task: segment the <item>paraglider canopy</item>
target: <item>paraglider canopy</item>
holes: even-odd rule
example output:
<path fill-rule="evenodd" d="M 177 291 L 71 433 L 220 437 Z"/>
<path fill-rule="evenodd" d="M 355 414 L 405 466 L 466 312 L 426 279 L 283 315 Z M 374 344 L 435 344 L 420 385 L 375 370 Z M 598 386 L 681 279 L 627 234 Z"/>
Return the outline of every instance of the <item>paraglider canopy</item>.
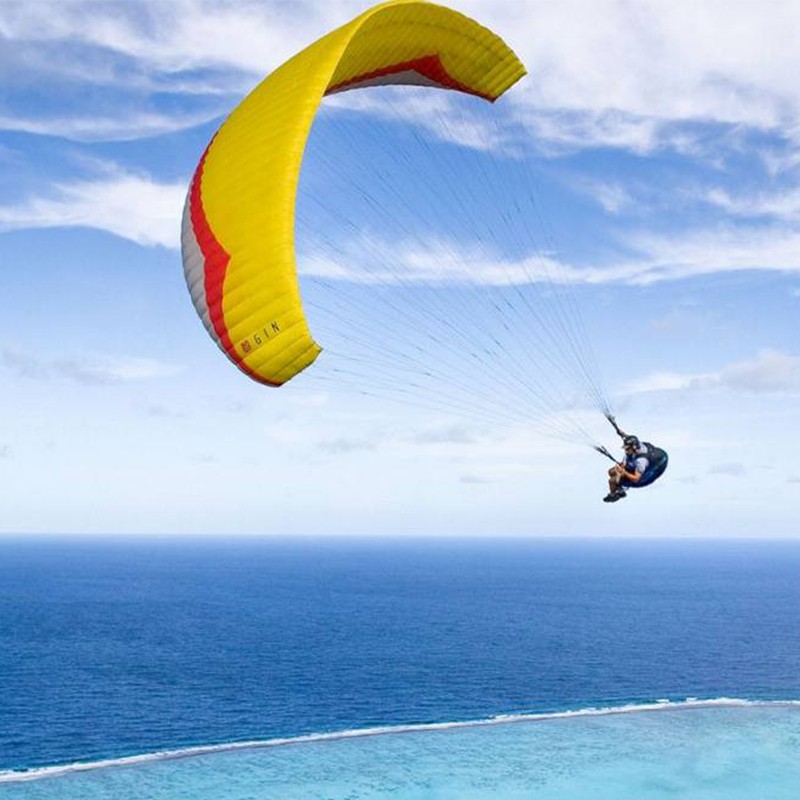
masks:
<path fill-rule="evenodd" d="M 183 221 L 182 246 L 185 275 L 195 307 L 210 335 L 233 363 L 253 379 L 269 385 L 282 385 L 311 364 L 321 350 L 311 335 L 302 306 L 295 265 L 294 220 L 297 185 L 306 141 L 318 106 L 324 95 L 377 85 L 410 84 L 458 91 L 494 101 L 526 73 L 522 64 L 500 37 L 467 17 L 448 8 L 415 0 L 396 0 L 376 6 L 311 45 L 274 71 L 241 102 L 215 135 L 199 163 L 188 194 Z"/>

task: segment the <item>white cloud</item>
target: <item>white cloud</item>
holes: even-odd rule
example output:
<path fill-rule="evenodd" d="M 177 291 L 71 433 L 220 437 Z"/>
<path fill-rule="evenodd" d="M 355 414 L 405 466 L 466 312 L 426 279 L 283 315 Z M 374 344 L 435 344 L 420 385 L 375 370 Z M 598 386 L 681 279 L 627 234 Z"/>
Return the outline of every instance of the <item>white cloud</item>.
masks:
<path fill-rule="evenodd" d="M 568 151 L 602 147 L 626 149 L 638 155 L 645 155 L 673 144 L 685 146 L 684 137 L 675 139 L 670 128 L 663 122 L 651 118 L 633 115 L 614 110 L 597 112 L 553 110 L 542 109 L 532 105 L 528 108 L 520 107 L 518 114 L 525 127 L 533 133 L 535 145 L 546 154 L 559 155 L 564 150 Z"/>
<path fill-rule="evenodd" d="M 453 261 L 453 250 L 445 243 L 431 243 L 429 247 L 445 254 L 448 260 L 442 264 L 437 257 L 414 241 L 403 244 L 394 244 L 374 236 L 362 234 L 356 237 L 351 237 L 341 244 L 333 243 L 328 246 L 322 246 L 317 242 L 317 248 L 302 254 L 299 265 L 300 274 L 319 278 L 350 281 L 362 283 L 393 283 L 405 280 L 417 280 L 424 281 L 458 268 L 458 260 Z"/>
<path fill-rule="evenodd" d="M 796 122 L 800 104 L 800 92 L 792 77 L 800 65 L 800 55 L 787 31 L 800 29 L 800 6 L 791 0 L 770 3 L 769 12 L 747 0 L 672 3 L 661 0 L 645 0 L 633 6 L 624 0 L 589 3 L 571 0 L 555 4 L 537 0 L 521 4 L 509 1 L 498 3 L 469 2 L 464 4 L 487 24 L 503 32 L 531 68 L 530 97 L 539 107 L 597 112 L 612 110 L 655 120 L 707 120 L 767 127 Z"/>
<path fill-rule="evenodd" d="M 492 483 L 490 479 L 485 477 L 473 474 L 465 474 L 459 477 L 459 481 L 462 483 L 472 485 L 486 485 Z"/>
<path fill-rule="evenodd" d="M 729 214 L 741 217 L 756 218 L 764 217 L 784 221 L 800 221 L 800 188 L 793 188 L 766 193 L 758 193 L 754 195 L 743 195 L 735 196 L 724 190 L 716 189 L 709 192 L 708 197 L 709 202 L 723 209 Z"/>
<path fill-rule="evenodd" d="M 758 354 L 756 358 L 728 365 L 716 372 L 708 373 L 687 374 L 662 372 L 654 373 L 627 385 L 624 391 L 629 394 L 662 391 L 691 391 L 717 389 L 722 388 L 739 392 L 759 394 L 774 393 L 792 393 L 800 391 L 800 357 L 785 354 L 770 350 L 764 350 Z"/>
<path fill-rule="evenodd" d="M 353 237 L 341 244 L 329 242 L 315 250 L 300 254 L 299 269 L 302 275 L 330 280 L 343 280 L 366 284 L 388 284 L 416 282 L 448 283 L 456 282 L 480 285 L 513 285 L 540 281 L 551 283 L 562 281 L 566 283 L 590 281 L 592 272 L 568 267 L 553 258 L 540 256 L 514 261 L 505 261 L 488 253 L 486 245 L 481 246 L 466 244 L 441 238 L 421 237 L 399 242 L 385 241 L 374 236 L 361 235 L 357 238 Z"/>
<path fill-rule="evenodd" d="M 143 245 L 159 245 L 172 248 L 179 247 L 179 223 L 187 189 L 185 183 L 157 183 L 146 177 L 117 171 L 99 178 L 55 185 L 49 196 L 34 197 L 17 205 L 0 207 L 0 230 L 60 227 L 85 227 L 106 231 Z"/>
<path fill-rule="evenodd" d="M 670 3 L 665 0 L 646 0 L 634 5 L 625 0 L 547 2 L 543 0 L 454 0 L 453 5 L 502 34 L 529 67 L 530 74 L 509 96 L 538 137 L 577 147 L 601 145 L 623 147 L 642 153 L 662 146 L 693 148 L 701 141 L 696 132 L 672 129 L 668 123 L 713 122 L 779 131 L 788 138 L 800 138 L 800 53 L 789 31 L 800 30 L 800 6 L 793 0 L 773 0 L 768 12 L 749 0 Z M 311 2 L 221 2 L 214 0 L 142 0 L 136 4 L 6 0 L 0 7 L 0 31 L 18 81 L 71 80 L 77 85 L 101 84 L 135 92 L 139 101 L 148 96 L 148 81 L 162 92 L 181 93 L 191 83 L 190 93 L 244 90 L 295 52 L 367 8 L 367 1 Z M 69 127 L 88 137 L 92 114 L 77 111 Z"/>
<path fill-rule="evenodd" d="M 756 153 L 771 177 L 790 173 L 800 167 L 800 130 L 800 126 L 787 132 L 787 137 L 790 141 L 790 145 L 787 149 L 774 147 L 762 148 Z"/>
<path fill-rule="evenodd" d="M 180 371 L 177 367 L 165 364 L 152 359 L 128 357 L 89 357 L 42 360 L 28 353 L 6 348 L 0 354 L 0 360 L 5 367 L 12 370 L 22 377 L 36 379 L 62 378 L 86 385 L 102 385 L 155 379 L 172 375 Z"/>
<path fill-rule="evenodd" d="M 640 257 L 600 266 L 567 264 L 548 254 L 509 262 L 491 256 L 485 246 L 473 247 L 445 239 L 417 239 L 404 242 L 388 242 L 365 235 L 338 248 L 334 245 L 301 255 L 300 268 L 304 275 L 366 283 L 409 281 L 460 281 L 490 285 L 522 284 L 535 282 L 596 285 L 611 283 L 642 285 L 709 274 L 750 270 L 800 272 L 800 234 L 791 226 L 733 227 L 728 225 L 669 237 L 640 231 L 630 234 L 626 244 L 641 253 Z M 58 184 L 46 195 L 32 197 L 16 205 L 0 206 L 0 230 L 57 227 L 84 227 L 105 231 L 146 246 L 158 245 L 175 249 L 179 248 L 179 221 L 186 192 L 186 182 L 160 183 L 146 176 L 122 171 L 112 165 L 102 165 L 103 174 L 96 178 Z M 611 186 L 609 204 L 628 202 L 623 190 Z"/>
<path fill-rule="evenodd" d="M 206 112 L 172 114 L 148 112 L 127 108 L 111 108 L 104 114 L 92 113 L 35 117 L 26 115 L 0 115 L 0 130 L 12 131 L 45 136 L 59 136 L 78 142 L 111 141 L 125 141 L 171 133 L 191 128 L 219 117 L 227 108 L 222 107 Z"/>
<path fill-rule="evenodd" d="M 147 407 L 146 412 L 150 417 L 169 420 L 185 419 L 188 415 L 182 410 L 176 410 L 160 404 L 155 404 Z"/>
<path fill-rule="evenodd" d="M 690 388 L 696 376 L 670 372 L 657 372 L 649 374 L 645 377 L 629 383 L 623 389 L 624 394 L 637 394 L 651 392 L 684 390 Z"/>
<path fill-rule="evenodd" d="M 336 16 L 335 4 L 308 4 L 304 9 L 281 4 L 209 2 L 202 0 L 178 0 L 168 3 L 149 0 L 134 3 L 40 0 L 32 3 L 9 0 L 0 4 L 0 38 L 4 42 L 0 62 L 0 129 L 66 137 L 80 141 L 119 140 L 147 137 L 188 128 L 224 114 L 269 71 L 310 41 L 303 34 L 316 38 L 324 33 L 332 14 Z M 35 91 L 38 101 L 34 106 L 24 99 Z M 298 21 L 313 20 L 309 29 Z"/>
<path fill-rule="evenodd" d="M 456 96 L 448 92 L 413 90 L 408 92 L 404 88 L 384 87 L 378 91 L 341 93 L 326 99 L 325 106 L 335 113 L 344 111 L 368 115 L 376 118 L 407 123 L 423 129 L 441 141 L 447 142 L 477 151 L 502 150 L 507 157 L 519 153 L 518 141 L 522 132 L 518 128 L 518 120 L 513 117 L 504 119 L 501 115 L 487 112 L 486 106 L 477 108 L 456 102 Z"/>
<path fill-rule="evenodd" d="M 602 183 L 598 181 L 587 182 L 584 186 L 584 191 L 592 197 L 607 212 L 615 215 L 630 208 L 634 201 L 629 191 L 619 183 L 612 182 Z"/>
<path fill-rule="evenodd" d="M 727 4 L 671 4 L 655 0 L 633 8 L 624 0 L 607 0 L 590 4 L 578 0 L 562 3 L 465 0 L 454 5 L 500 33 L 518 53 L 531 72 L 502 100 L 504 110 L 513 109 L 513 119 L 546 150 L 616 147 L 644 155 L 666 147 L 687 155 L 709 154 L 720 145 L 720 136 L 709 142 L 707 123 L 723 124 L 733 131 L 739 126 L 778 132 L 789 140 L 800 138 L 800 90 L 790 76 L 800 69 L 800 56 L 781 31 L 800 23 L 795 5 L 789 0 L 775 4 L 774 12 L 768 15 L 744 0 Z M 448 99 L 427 93 L 386 104 L 367 94 L 356 93 L 331 101 L 376 114 L 402 119 L 433 130 L 437 136 L 473 147 L 508 146 L 510 130 L 495 131 L 476 120 L 458 119 L 458 124 L 444 126 L 435 118 L 452 114 Z M 339 24 L 365 7 L 360 3 L 341 3 L 336 10 Z M 307 43 L 318 31 L 313 25 L 303 32 Z M 786 153 L 776 148 L 772 159 L 786 160 Z M 776 48 L 763 44 L 773 38 L 781 44 Z"/>
<path fill-rule="evenodd" d="M 116 2 L 39 0 L 35 2 L 5 0 L 0 17 L 0 34 L 11 43 L 32 43 L 38 46 L 79 44 L 100 49 L 114 56 L 124 56 L 147 68 L 171 72 L 213 66 L 235 67 L 260 75 L 271 66 L 275 66 L 305 44 L 308 36 L 315 38 L 336 24 L 336 4 L 297 3 L 293 8 L 285 5 L 242 1 L 234 4 L 212 0 L 174 0 L 168 4 L 155 0 L 120 5 Z"/>
<path fill-rule="evenodd" d="M 755 229 L 721 226 L 668 236 L 658 235 L 643 231 L 627 234 L 626 246 L 641 253 L 639 257 L 618 260 L 602 266 L 568 264 L 551 255 L 544 255 L 513 261 L 494 258 L 483 248 L 472 248 L 455 241 L 423 239 L 391 243 L 364 236 L 341 245 L 329 244 L 323 249 L 303 255 L 300 260 L 300 270 L 305 275 L 367 283 L 392 283 L 402 281 L 464 282 L 487 285 L 506 285 L 542 282 L 548 284 L 620 284 L 641 286 L 705 275 L 757 270 L 764 271 L 800 272 L 800 233 L 791 227 L 772 226 Z"/>
<path fill-rule="evenodd" d="M 374 440 L 366 438 L 356 438 L 338 437 L 340 438 L 322 440 L 317 445 L 318 449 L 324 452 L 337 455 L 361 451 L 370 451 L 375 449 L 380 438 L 379 436 Z"/>
<path fill-rule="evenodd" d="M 756 393 L 787 392 L 800 390 L 800 358 L 765 349 L 756 359 L 737 363 L 724 368 L 714 379 L 719 385 L 737 390 Z"/>
<path fill-rule="evenodd" d="M 727 475 L 733 477 L 743 477 L 746 473 L 746 468 L 744 464 L 736 462 L 731 462 L 729 463 L 725 463 L 713 465 L 708 470 L 709 474 Z"/>
<path fill-rule="evenodd" d="M 612 281 L 641 285 L 651 284 L 656 282 L 717 273 L 756 270 L 795 272 L 800 271 L 800 234 L 793 227 L 767 226 L 754 229 L 745 227 L 721 226 L 677 235 L 665 236 L 642 232 L 631 235 L 627 243 L 644 254 L 641 260 L 626 262 L 608 269 L 583 271 L 583 277 L 591 282 L 605 282 Z"/>
<path fill-rule="evenodd" d="M 471 429 L 464 425 L 459 424 L 425 430 L 416 434 L 411 440 L 413 443 L 425 445 L 432 444 L 464 444 L 471 445 L 478 442 L 478 438 L 475 432 Z"/>

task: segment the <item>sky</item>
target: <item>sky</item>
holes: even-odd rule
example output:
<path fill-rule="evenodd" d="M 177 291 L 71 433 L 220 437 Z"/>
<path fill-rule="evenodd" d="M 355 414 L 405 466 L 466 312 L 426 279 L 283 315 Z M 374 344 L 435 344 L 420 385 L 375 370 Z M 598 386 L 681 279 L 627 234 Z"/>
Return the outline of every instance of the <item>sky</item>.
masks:
<path fill-rule="evenodd" d="M 365 2 L 0 0 L 0 481 L 0 533 L 615 536 L 797 536 L 800 471 L 795 448 L 800 421 L 800 84 L 800 4 L 792 0 L 766 2 L 455 0 L 450 5 L 502 35 L 530 73 L 492 108 L 433 91 L 405 95 L 363 90 L 331 98 L 309 140 L 298 202 L 298 261 L 312 329 L 326 350 L 314 366 L 279 391 L 251 382 L 227 362 L 202 329 L 184 284 L 179 241 L 182 206 L 197 160 L 226 115 L 267 74 L 300 49 L 369 7 Z M 354 378 L 337 382 L 337 325 L 324 322 L 331 296 L 316 292 L 315 277 L 339 270 L 337 286 L 364 300 L 363 323 L 390 335 L 392 324 L 373 312 L 358 263 L 391 264 L 400 272 L 469 263 L 479 285 L 538 291 L 525 276 L 543 260 L 559 268 L 580 308 L 602 384 L 623 427 L 671 452 L 665 478 L 613 505 L 604 505 L 606 461 L 586 447 L 543 437 L 525 422 L 505 423 L 491 414 L 464 417 L 419 395 L 372 392 L 392 377 L 378 358 Z M 525 242 L 496 226 L 515 191 L 529 188 L 542 214 L 524 218 Z M 438 211 L 405 218 L 402 199 L 425 190 Z M 595 410 L 581 409 L 599 442 L 618 448 L 615 435 Z M 392 168 L 390 187 L 358 204 L 359 180 L 370 181 Z M 484 384 L 489 398 L 515 403 L 512 376 Z M 405 167 L 391 156 L 405 139 L 414 165 L 427 156 L 437 169 Z M 473 187 L 469 163 L 489 175 L 492 192 Z M 531 374 L 548 381 L 548 367 L 534 358 Z M 332 162 L 351 182 L 328 181 Z M 521 333 L 514 346 L 534 352 Z M 339 209 L 354 208 L 342 224 Z"/>

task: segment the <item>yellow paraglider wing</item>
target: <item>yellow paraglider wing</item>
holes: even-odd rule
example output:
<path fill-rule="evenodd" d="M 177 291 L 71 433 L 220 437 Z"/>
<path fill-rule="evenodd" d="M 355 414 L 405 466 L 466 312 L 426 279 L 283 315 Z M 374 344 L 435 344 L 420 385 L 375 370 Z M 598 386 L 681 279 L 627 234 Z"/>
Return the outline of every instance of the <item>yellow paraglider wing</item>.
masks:
<path fill-rule="evenodd" d="M 376 6 L 316 42 L 274 71 L 248 95 L 221 126 L 200 161 L 188 194 L 183 220 L 182 243 L 185 276 L 196 308 L 211 336 L 240 370 L 264 384 L 281 385 L 313 362 L 321 350 L 310 334 L 301 303 L 294 253 L 294 209 L 303 151 L 315 113 L 325 94 L 380 84 L 418 84 L 461 91 L 494 101 L 526 73 L 522 64 L 500 38 L 471 19 L 449 9 L 417 0 L 398 0 Z"/>

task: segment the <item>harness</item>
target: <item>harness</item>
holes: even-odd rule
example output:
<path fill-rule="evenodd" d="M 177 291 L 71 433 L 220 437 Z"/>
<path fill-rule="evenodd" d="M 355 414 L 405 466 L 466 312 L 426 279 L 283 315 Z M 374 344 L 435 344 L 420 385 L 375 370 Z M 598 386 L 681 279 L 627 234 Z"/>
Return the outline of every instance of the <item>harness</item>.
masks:
<path fill-rule="evenodd" d="M 640 452 L 630 456 L 626 455 L 625 464 L 625 469 L 630 472 L 636 472 L 636 463 L 637 459 L 645 457 L 648 461 L 648 465 L 637 483 L 632 483 L 624 482 L 628 485 L 637 486 L 646 486 L 653 482 L 665 472 L 668 462 L 668 453 L 662 449 L 655 446 L 648 442 L 641 442 L 641 446 L 644 447 L 646 452 Z"/>

